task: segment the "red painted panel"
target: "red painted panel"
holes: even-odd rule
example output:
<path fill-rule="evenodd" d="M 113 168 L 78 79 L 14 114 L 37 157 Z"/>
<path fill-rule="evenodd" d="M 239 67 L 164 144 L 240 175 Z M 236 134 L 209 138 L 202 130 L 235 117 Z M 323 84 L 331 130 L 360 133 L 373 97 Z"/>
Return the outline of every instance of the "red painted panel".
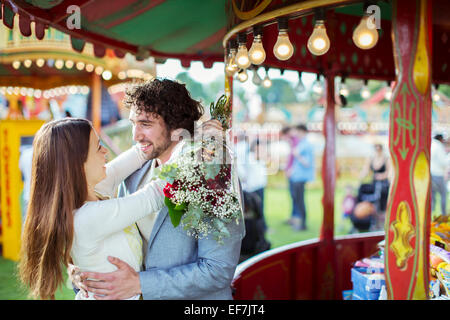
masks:
<path fill-rule="evenodd" d="M 239 265 L 232 285 L 235 289 L 234 300 L 270 299 L 297 300 L 308 300 L 321 299 L 320 283 L 324 283 L 322 278 L 319 284 L 317 269 L 321 263 L 318 250 L 322 242 L 316 239 L 304 241 L 267 251 L 244 262 Z M 384 239 L 384 232 L 340 237 L 334 240 L 337 263 L 336 272 L 333 276 L 337 279 L 333 294 L 337 300 L 342 298 L 342 290 L 351 289 L 350 272 L 352 264 L 357 260 L 368 256 L 375 252 L 377 243 Z"/>
<path fill-rule="evenodd" d="M 294 285 L 293 295 L 291 295 L 291 299 L 306 300 L 312 300 L 316 295 L 316 275 L 317 247 L 312 247 L 310 246 L 297 251 L 293 256 L 295 260 L 295 268 L 293 271 L 295 280 Z"/>

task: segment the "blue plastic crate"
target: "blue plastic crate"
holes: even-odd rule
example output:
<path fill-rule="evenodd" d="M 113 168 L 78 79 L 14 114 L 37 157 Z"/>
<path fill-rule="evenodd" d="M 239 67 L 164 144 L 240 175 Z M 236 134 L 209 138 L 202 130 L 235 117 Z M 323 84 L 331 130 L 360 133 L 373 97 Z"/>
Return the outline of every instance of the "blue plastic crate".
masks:
<path fill-rule="evenodd" d="M 385 280 L 381 280 L 379 279 L 373 280 L 368 277 L 375 270 L 370 270 L 370 268 L 364 268 L 361 267 L 357 268 L 351 268 L 351 280 L 353 284 L 353 291 L 352 300 L 378 300 L 380 293 L 381 287 L 385 284 Z M 382 269 L 376 271 L 383 272 L 385 271 Z"/>

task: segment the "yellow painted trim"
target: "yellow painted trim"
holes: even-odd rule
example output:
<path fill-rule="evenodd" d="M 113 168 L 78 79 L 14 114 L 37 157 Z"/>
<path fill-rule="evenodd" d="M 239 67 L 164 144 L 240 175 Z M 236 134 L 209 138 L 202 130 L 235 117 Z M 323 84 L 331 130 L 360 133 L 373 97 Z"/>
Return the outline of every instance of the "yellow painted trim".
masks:
<path fill-rule="evenodd" d="M 426 205 L 430 180 L 430 171 L 429 162 L 424 152 L 422 151 L 416 160 L 414 167 L 414 178 L 413 178 L 416 197 L 418 205 L 418 214 L 419 218 L 417 222 L 417 227 L 419 231 L 418 248 L 418 255 L 416 279 L 416 284 L 412 296 L 413 299 L 418 300 L 422 300 L 427 299 L 427 290 L 424 282 L 425 280 L 424 273 L 429 271 L 424 270 L 424 252 L 426 216 Z"/>
<path fill-rule="evenodd" d="M 310 14 L 313 9 L 321 7 L 332 6 L 346 4 L 356 2 L 351 0 L 308 0 L 302 2 L 293 4 L 276 10 L 259 15 L 253 18 L 243 22 L 230 30 L 224 37 L 222 44 L 224 49 L 226 48 L 228 40 L 232 37 L 238 33 L 251 27 L 255 25 L 267 22 L 274 19 L 278 17 L 296 13 L 299 15 L 303 15 Z"/>
<path fill-rule="evenodd" d="M 236 4 L 236 0 L 232 0 L 232 4 L 233 10 L 237 17 L 241 19 L 242 20 L 247 20 L 252 18 L 256 16 L 264 10 L 272 1 L 273 0 L 264 0 L 254 8 L 249 11 L 242 11 L 238 8 Z"/>
<path fill-rule="evenodd" d="M 426 35 L 428 31 L 425 26 L 426 26 L 426 0 L 421 0 L 420 7 L 419 35 L 413 70 L 413 76 L 414 82 L 418 90 L 422 95 L 426 94 L 430 85 L 430 73 L 431 68 L 430 63 L 430 58 L 428 54 L 427 46 Z"/>
<path fill-rule="evenodd" d="M 19 167 L 20 149 L 20 136 L 33 136 L 45 122 L 41 120 L 2 120 L 0 123 L 0 155 L 1 159 L 0 166 L 1 209 L 2 227 L 2 245 L 3 257 L 12 260 L 17 261 L 19 258 L 22 224 L 22 210 L 19 198 L 22 190 L 23 185 L 21 179 L 21 173 Z"/>

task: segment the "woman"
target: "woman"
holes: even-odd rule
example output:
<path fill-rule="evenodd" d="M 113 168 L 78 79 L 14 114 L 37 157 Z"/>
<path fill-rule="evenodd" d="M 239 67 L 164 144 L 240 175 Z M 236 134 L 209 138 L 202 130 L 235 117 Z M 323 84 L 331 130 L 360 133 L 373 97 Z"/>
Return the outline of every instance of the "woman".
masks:
<path fill-rule="evenodd" d="M 367 161 L 363 170 L 360 177 L 360 180 L 364 179 L 368 174 L 370 172 L 372 172 L 372 183 L 374 190 L 374 192 L 378 199 L 375 204 L 378 215 L 377 224 L 376 228 L 379 229 L 382 225 L 384 219 L 384 215 L 386 210 L 389 191 L 389 184 L 391 172 L 391 167 L 389 158 L 385 154 L 383 150 L 383 146 L 380 144 L 375 144 L 375 155 Z"/>
<path fill-rule="evenodd" d="M 121 181 L 144 164 L 146 160 L 138 147 L 133 147 L 106 165 L 106 149 L 102 146 L 96 133 L 89 122 L 83 119 L 66 118 L 45 124 L 36 134 L 33 145 L 34 150 L 30 201 L 22 237 L 21 258 L 19 265 L 19 272 L 21 279 L 30 289 L 34 298 L 53 299 L 55 292 L 63 280 L 63 266 L 67 266 L 71 260 L 82 270 L 105 272 L 113 271 L 114 267 L 107 262 L 107 256 L 116 256 L 129 264 L 138 272 L 142 263 L 142 245 L 140 236 L 134 223 L 149 213 L 156 212 L 163 207 L 163 193 L 164 181 L 158 180 L 150 182 L 142 189 L 127 197 L 114 199 L 114 191 Z M 87 299 L 80 291 L 75 299 Z M 93 294 L 89 293 L 88 298 L 92 299 Z M 96 190 L 101 191 L 102 195 L 97 194 Z"/>

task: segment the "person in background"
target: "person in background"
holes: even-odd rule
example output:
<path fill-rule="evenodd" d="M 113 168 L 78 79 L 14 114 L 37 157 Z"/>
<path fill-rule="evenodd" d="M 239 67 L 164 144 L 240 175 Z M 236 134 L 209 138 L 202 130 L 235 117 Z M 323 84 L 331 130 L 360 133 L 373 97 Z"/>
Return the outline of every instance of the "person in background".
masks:
<path fill-rule="evenodd" d="M 368 159 L 365 164 L 360 176 L 361 181 L 372 171 L 372 183 L 374 187 L 374 193 L 378 199 L 375 204 L 377 216 L 375 229 L 381 229 L 383 225 L 389 192 L 390 178 L 392 173 L 391 170 L 391 166 L 389 158 L 384 152 L 382 144 L 374 144 L 375 153 L 374 156 Z"/>
<path fill-rule="evenodd" d="M 263 153 L 262 146 L 258 137 L 252 144 L 250 148 L 250 155 L 251 163 L 250 161 L 249 171 L 252 177 L 252 181 L 247 181 L 247 190 L 258 195 L 260 199 L 260 208 L 261 216 L 263 223 L 265 232 L 267 229 L 267 225 L 265 217 L 264 202 L 264 192 L 267 185 L 267 169 L 266 162 L 264 158 Z"/>
<path fill-rule="evenodd" d="M 284 169 L 286 177 L 288 181 L 289 191 L 291 197 L 292 203 L 292 209 L 291 216 L 286 222 L 287 224 L 294 225 L 296 219 L 293 190 L 292 185 L 293 185 L 290 177 L 292 173 L 292 167 L 294 159 L 293 151 L 297 145 L 299 140 L 292 132 L 293 129 L 290 127 L 284 127 L 281 131 L 281 139 L 285 140 L 289 144 L 290 150 L 285 168 Z"/>
<path fill-rule="evenodd" d="M 314 180 L 315 176 L 315 168 L 314 149 L 307 136 L 308 132 L 307 128 L 303 123 L 294 127 L 293 132 L 298 139 L 298 143 L 293 152 L 294 158 L 292 166 L 292 172 L 290 176 L 292 183 L 292 191 L 294 203 L 294 218 L 293 229 L 297 231 L 308 229 L 306 223 L 307 215 L 305 201 L 305 187 L 306 183 Z"/>
<path fill-rule="evenodd" d="M 342 218 L 345 219 L 349 218 L 356 204 L 356 198 L 354 194 L 354 190 L 352 186 L 350 185 L 346 185 L 345 190 L 345 196 L 343 200 L 342 207 Z"/>
<path fill-rule="evenodd" d="M 33 154 L 32 139 L 30 144 L 26 144 L 20 147 L 19 168 L 21 172 L 23 180 L 23 195 L 21 204 L 22 216 L 22 223 L 25 219 L 28 205 L 30 198 L 30 193 L 32 170 L 32 160 Z"/>
<path fill-rule="evenodd" d="M 242 189 L 245 192 L 244 195 L 249 195 L 253 198 L 255 194 L 259 199 L 258 203 L 260 207 L 258 211 L 260 214 L 265 232 L 267 229 L 267 225 L 264 216 L 264 190 L 267 184 L 267 170 L 265 162 L 261 159 L 260 144 L 259 138 L 255 139 L 252 143 L 250 148 L 245 139 L 240 140 L 238 147 L 237 145 L 238 153 L 238 159 L 237 170 L 239 178 L 241 179 Z"/>
<path fill-rule="evenodd" d="M 446 183 L 448 170 L 447 155 L 445 150 L 444 139 L 443 134 L 436 134 L 431 144 L 430 166 L 430 170 L 432 181 L 431 191 L 432 193 L 432 211 L 434 211 L 436 204 L 436 193 L 440 193 L 441 207 L 441 214 L 446 216 L 446 202 L 447 194 Z"/>

